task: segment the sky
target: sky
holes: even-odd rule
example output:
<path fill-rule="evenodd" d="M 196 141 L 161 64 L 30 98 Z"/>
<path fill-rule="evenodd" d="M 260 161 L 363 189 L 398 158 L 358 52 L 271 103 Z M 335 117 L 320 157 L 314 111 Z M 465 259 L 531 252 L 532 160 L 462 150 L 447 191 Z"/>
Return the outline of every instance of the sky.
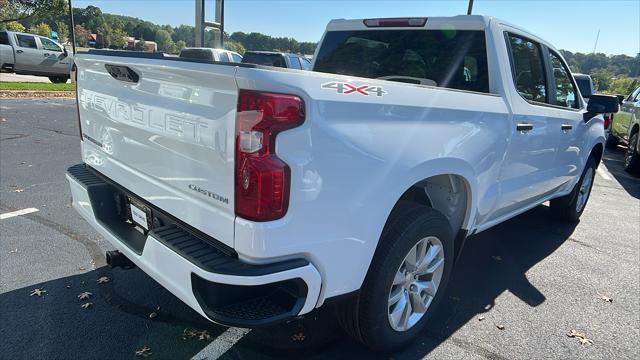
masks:
<path fill-rule="evenodd" d="M 640 52 L 640 0 L 475 0 L 473 13 L 494 16 L 518 26 L 548 41 L 558 48 L 576 52 L 590 53 L 594 50 L 608 54 L 625 54 L 633 56 Z M 466 13 L 469 0 L 263 0 L 225 0 L 225 32 L 230 33 L 237 31 L 262 33 L 267 35 L 292 37 L 299 41 L 319 41 L 328 22 L 337 18 L 352 18 L 442 16 L 452 16 Z M 195 0 L 72 0 L 73 7 L 99 6 L 103 12 L 133 16 L 159 24 L 169 24 L 174 26 L 182 24 L 195 25 Z M 206 0 L 207 21 L 213 20 L 214 0 Z"/>

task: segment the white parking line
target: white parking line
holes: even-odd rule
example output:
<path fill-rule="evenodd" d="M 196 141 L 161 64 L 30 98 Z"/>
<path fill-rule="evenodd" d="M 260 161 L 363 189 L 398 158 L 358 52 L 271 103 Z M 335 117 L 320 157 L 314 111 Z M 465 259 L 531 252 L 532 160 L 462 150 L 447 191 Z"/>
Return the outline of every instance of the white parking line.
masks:
<path fill-rule="evenodd" d="M 11 212 L 0 214 L 0 220 L 15 217 L 32 213 L 39 211 L 37 208 L 27 208 L 25 209 L 19 210 Z"/>
<path fill-rule="evenodd" d="M 193 356 L 191 360 L 213 360 L 217 359 L 230 349 L 232 346 L 250 331 L 250 329 L 236 328 L 229 328 L 204 348 L 197 354 Z"/>
<path fill-rule="evenodd" d="M 611 181 L 612 179 L 609 175 L 608 171 L 604 165 L 605 164 L 600 164 L 600 165 L 597 169 L 597 173 L 603 178 L 608 181 Z"/>

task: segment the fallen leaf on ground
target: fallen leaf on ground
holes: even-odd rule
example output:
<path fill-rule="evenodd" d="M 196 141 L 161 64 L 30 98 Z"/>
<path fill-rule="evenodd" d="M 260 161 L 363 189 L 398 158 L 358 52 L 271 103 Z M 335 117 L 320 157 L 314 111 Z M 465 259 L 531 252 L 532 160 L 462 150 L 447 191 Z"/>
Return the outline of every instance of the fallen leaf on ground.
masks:
<path fill-rule="evenodd" d="M 92 302 L 88 302 L 86 303 L 81 305 L 81 306 L 83 309 L 87 309 L 93 305 L 93 303 Z"/>
<path fill-rule="evenodd" d="M 291 336 L 291 340 L 294 341 L 301 341 L 305 340 L 306 337 L 305 336 L 301 331 L 300 333 L 294 334 Z"/>
<path fill-rule="evenodd" d="M 186 328 L 183 332 L 184 335 L 189 338 L 198 338 L 198 340 L 206 340 L 210 338 L 210 335 L 207 330 L 200 330 L 188 328 Z"/>
<path fill-rule="evenodd" d="M 568 334 L 567 332 L 567 336 L 570 337 L 578 339 L 581 344 L 582 345 L 589 346 L 593 344 L 592 340 L 587 338 L 584 334 L 578 332 L 574 329 L 572 329 Z"/>
<path fill-rule="evenodd" d="M 83 292 L 79 294 L 78 297 L 81 300 L 88 300 L 93 294 L 90 292 Z"/>
<path fill-rule="evenodd" d="M 500 256 L 499 256 L 495 255 L 497 256 L 492 256 L 493 259 L 497 261 L 502 261 L 502 257 Z"/>
<path fill-rule="evenodd" d="M 8 121 L 4 118 L 1 118 L 0 121 L 4 122 Z"/>
<path fill-rule="evenodd" d="M 135 351 L 135 355 L 140 357 L 144 357 L 144 358 L 148 357 L 152 355 L 151 350 L 148 346 L 144 346 L 142 349 L 138 350 Z"/>
<path fill-rule="evenodd" d="M 105 276 L 103 276 L 99 278 L 95 281 L 100 284 L 109 282 L 110 280 L 110 278 Z"/>
<path fill-rule="evenodd" d="M 498 330 L 503 330 L 505 329 L 504 325 L 500 324 L 496 324 L 496 328 L 500 329 Z"/>
<path fill-rule="evenodd" d="M 46 290 L 45 290 L 41 288 L 36 288 L 35 290 L 34 288 L 30 294 L 30 296 L 34 296 L 35 295 L 39 297 L 46 293 Z"/>
<path fill-rule="evenodd" d="M 606 302 L 612 303 L 613 302 L 613 298 L 610 297 L 606 295 L 601 295 L 600 299 Z"/>
<path fill-rule="evenodd" d="M 158 314 L 155 312 L 153 312 L 149 314 L 149 318 L 152 319 L 156 317 L 157 317 Z"/>
<path fill-rule="evenodd" d="M 19 193 L 25 192 L 24 191 L 24 189 L 18 188 L 19 189 L 15 189 L 14 192 Z"/>
<path fill-rule="evenodd" d="M 16 249 L 12 250 L 9 251 L 10 254 L 13 254 L 18 252 L 18 251 L 17 247 Z"/>
<path fill-rule="evenodd" d="M 66 288 L 69 289 L 71 288 L 71 285 L 66 285 Z"/>
<path fill-rule="evenodd" d="M 479 316 L 478 319 L 478 321 L 483 321 L 485 318 L 485 316 Z"/>
<path fill-rule="evenodd" d="M 83 271 L 86 270 L 84 267 L 79 267 L 78 269 Z"/>

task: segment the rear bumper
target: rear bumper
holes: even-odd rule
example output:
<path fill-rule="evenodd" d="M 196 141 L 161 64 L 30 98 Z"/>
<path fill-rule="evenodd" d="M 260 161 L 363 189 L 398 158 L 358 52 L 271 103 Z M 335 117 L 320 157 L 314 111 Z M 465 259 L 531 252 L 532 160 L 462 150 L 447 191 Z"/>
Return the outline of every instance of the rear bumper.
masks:
<path fill-rule="evenodd" d="M 73 206 L 89 224 L 141 269 L 192 308 L 210 320 L 224 325 L 250 328 L 268 325 L 307 313 L 315 308 L 321 288 L 321 278 L 316 268 L 305 259 L 294 259 L 259 265 L 241 262 L 233 251 L 220 246 L 171 217 L 147 203 L 154 213 L 158 213 L 162 222 L 146 234 L 141 233 L 118 214 L 124 206 L 116 198 L 130 195 L 135 196 L 102 176 L 94 170 L 82 164 L 68 168 L 67 175 L 73 198 Z"/>

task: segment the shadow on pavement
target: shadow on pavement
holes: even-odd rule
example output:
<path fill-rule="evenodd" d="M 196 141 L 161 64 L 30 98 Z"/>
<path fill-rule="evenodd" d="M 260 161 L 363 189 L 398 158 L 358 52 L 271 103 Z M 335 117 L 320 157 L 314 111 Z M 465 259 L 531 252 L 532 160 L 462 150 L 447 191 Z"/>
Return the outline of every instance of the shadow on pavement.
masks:
<path fill-rule="evenodd" d="M 448 289 L 448 295 L 439 308 L 437 316 L 432 319 L 426 332 L 408 348 L 396 354 L 378 354 L 370 352 L 344 335 L 330 315 L 329 310 L 315 316 L 321 319 L 306 324 L 300 323 L 264 330 L 254 330 L 224 355 L 225 359 L 282 358 L 283 352 L 258 344 L 270 340 L 273 345 L 279 335 L 278 347 L 293 343 L 293 348 L 302 348 L 293 339 L 300 343 L 309 342 L 311 347 L 287 353 L 289 358 L 309 358 L 324 359 L 347 358 L 352 359 L 369 358 L 417 359 L 424 357 L 443 342 L 448 339 L 468 352 L 491 358 L 502 357 L 484 348 L 460 339 L 450 339 L 453 333 L 469 321 L 492 308 L 496 298 L 504 292 L 509 291 L 531 307 L 535 307 L 545 302 L 545 296 L 528 281 L 525 275 L 527 271 L 551 254 L 567 240 L 574 231 L 575 226 L 553 221 L 548 207 L 540 206 L 520 216 L 483 233 L 469 238 Z M 334 337 L 334 342 L 322 346 L 322 341 Z M 301 342 L 299 334 L 307 335 Z"/>
<path fill-rule="evenodd" d="M 619 146 L 615 149 L 609 149 L 605 150 L 602 161 L 610 172 L 625 190 L 630 195 L 637 199 L 640 199 L 640 178 L 628 173 L 624 170 L 624 159 L 626 151 L 626 147 Z"/>
<path fill-rule="evenodd" d="M 153 354 L 152 359 L 179 359 L 190 358 L 226 329 L 208 322 L 164 289 L 139 269 L 127 270 L 114 270 L 104 267 L 82 274 L 58 279 L 7 292 L 0 295 L 0 358 L 7 359 L 139 359 L 134 352 L 147 345 Z M 185 338 L 184 333 L 185 328 L 191 328 L 208 331 L 211 337 L 208 341 L 201 341 L 195 338 Z M 87 301 L 80 301 L 77 296 L 86 290 L 94 295 Z M 47 291 L 42 297 L 29 295 L 35 287 Z M 109 277 L 110 282 L 98 284 L 96 280 L 103 276 Z M 88 302 L 94 304 L 85 310 L 80 306 Z M 154 311 L 158 315 L 151 320 L 148 316 Z"/>

